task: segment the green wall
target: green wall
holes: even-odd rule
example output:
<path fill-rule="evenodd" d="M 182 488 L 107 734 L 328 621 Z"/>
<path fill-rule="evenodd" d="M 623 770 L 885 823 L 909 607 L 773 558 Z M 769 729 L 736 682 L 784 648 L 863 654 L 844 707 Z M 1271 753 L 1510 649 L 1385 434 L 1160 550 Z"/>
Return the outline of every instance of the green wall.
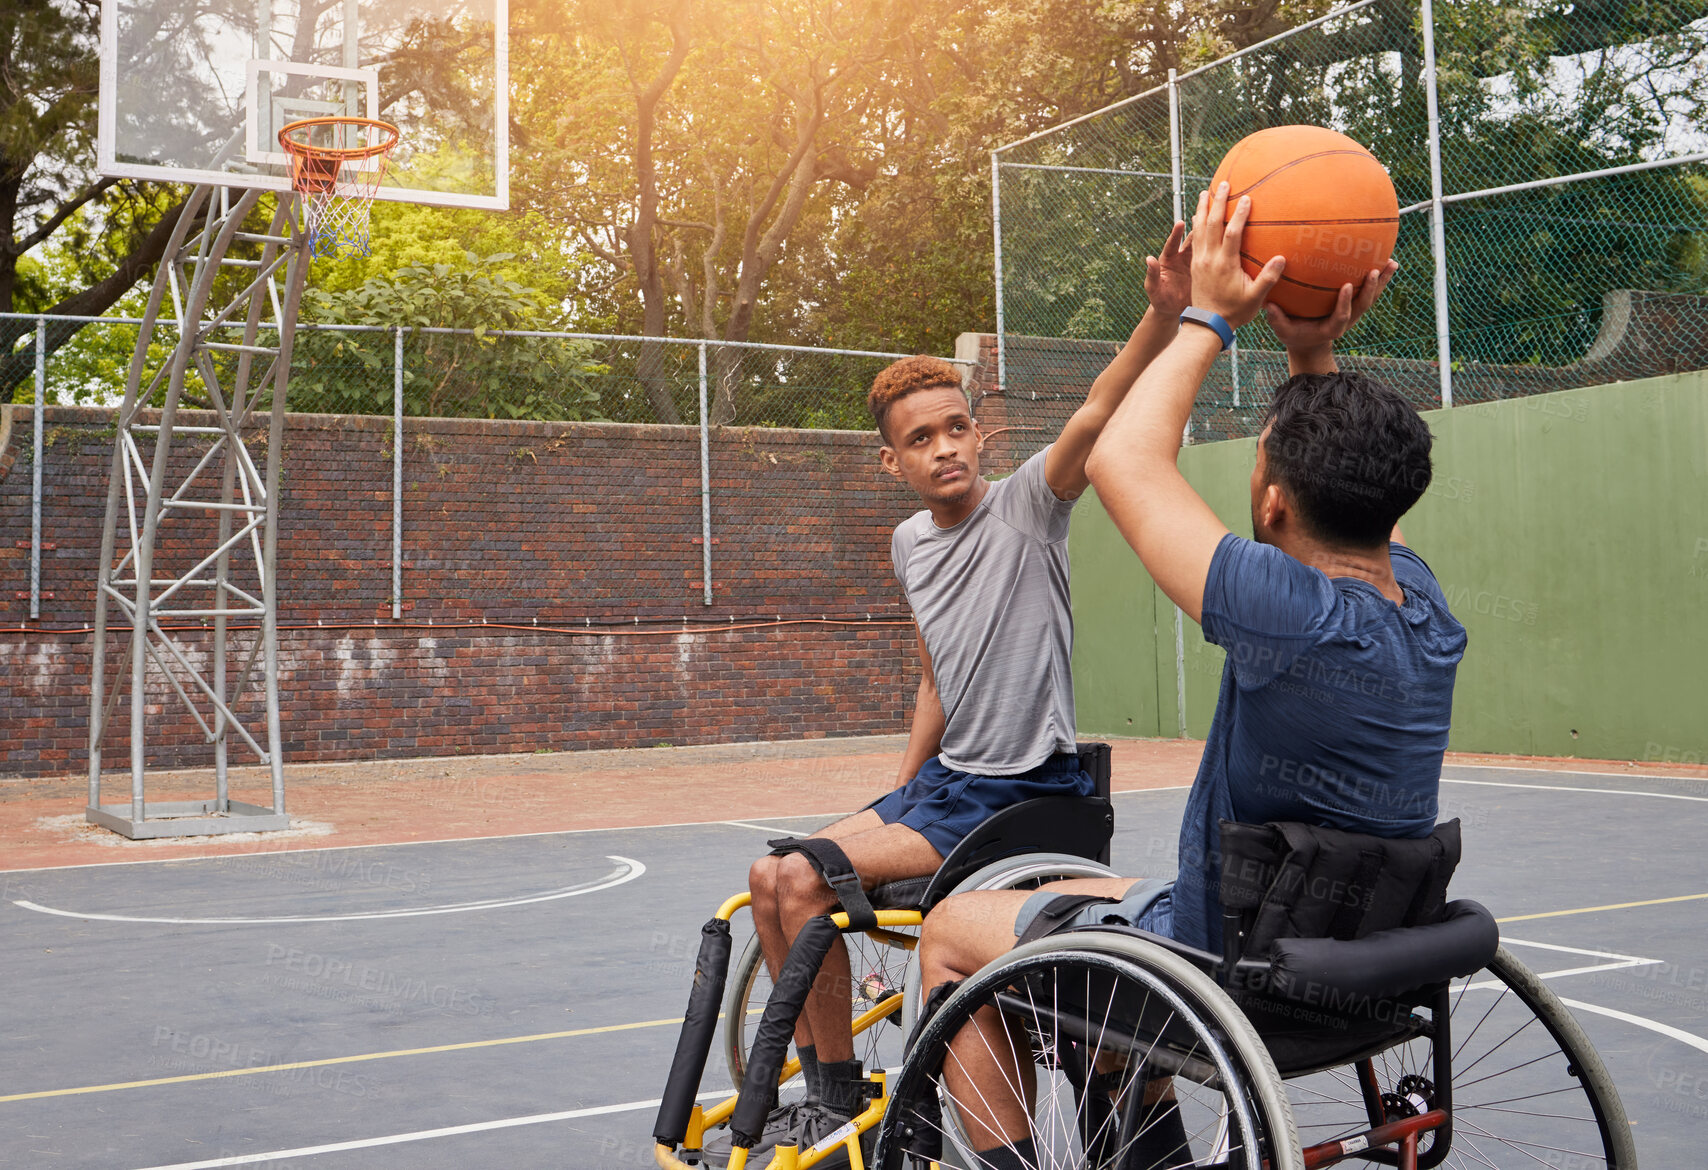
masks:
<path fill-rule="evenodd" d="M 1451 746 L 1455 751 L 1708 762 L 1708 371 L 1425 413 L 1436 438 L 1434 482 L 1402 524 L 1409 542 L 1432 567 L 1471 641 L 1458 676 Z M 1088 734 L 1176 735 L 1178 729 L 1172 604 L 1157 591 L 1092 494 L 1076 511 L 1070 546 L 1074 584 L 1076 698 L 1081 729 Z M 1186 448 L 1180 464 L 1187 477 L 1234 532 L 1250 536 L 1249 485 L 1255 439 Z M 1186 725 L 1191 736 L 1205 735 L 1216 700 L 1222 656 L 1188 619 L 1185 629 Z"/>

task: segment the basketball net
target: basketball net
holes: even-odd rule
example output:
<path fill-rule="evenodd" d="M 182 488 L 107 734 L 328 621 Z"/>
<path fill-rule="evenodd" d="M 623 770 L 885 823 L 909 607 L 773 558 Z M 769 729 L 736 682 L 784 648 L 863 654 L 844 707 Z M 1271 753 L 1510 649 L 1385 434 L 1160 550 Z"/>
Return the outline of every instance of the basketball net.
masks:
<path fill-rule="evenodd" d="M 289 155 L 291 184 L 298 193 L 312 257 L 365 256 L 371 251 L 369 231 L 371 203 L 385 176 L 390 152 L 399 142 L 397 127 L 368 118 L 328 117 L 295 121 L 281 128 L 278 141 Z"/>

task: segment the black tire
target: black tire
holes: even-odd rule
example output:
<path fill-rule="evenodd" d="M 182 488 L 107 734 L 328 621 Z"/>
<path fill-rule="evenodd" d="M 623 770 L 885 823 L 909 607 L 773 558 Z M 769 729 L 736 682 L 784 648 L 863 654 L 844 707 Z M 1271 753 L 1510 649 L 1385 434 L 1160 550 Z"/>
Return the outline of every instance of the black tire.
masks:
<path fill-rule="evenodd" d="M 1109 1113 L 1107 1098 L 1079 1089 L 1084 1071 L 1100 1054 L 1107 1074 L 1113 1061 L 1132 1071 L 1139 1055 L 1155 1076 L 1171 1074 L 1181 1125 L 1191 1145 L 1162 1164 L 1298 1170 L 1303 1165 L 1289 1104 L 1268 1053 L 1245 1017 L 1218 987 L 1189 963 L 1143 939 L 1091 931 L 1049 937 L 1017 947 L 964 983 L 925 1024 L 893 1085 L 873 1164 L 883 1170 L 908 1170 L 915 1157 L 908 1151 L 921 1135 L 935 1140 L 944 1155 L 972 1165 L 966 1124 L 940 1070 L 957 1059 L 948 1044 L 977 1010 L 996 1004 L 1010 1038 L 1025 1036 L 1038 1084 L 1030 1117 L 1040 1170 L 1115 1170 L 1138 1141 L 1155 1141 L 1162 1104 L 1145 1106 L 1128 1073 L 1114 1092 L 1115 1112 Z M 999 1090 L 988 1082 L 967 1098 L 973 1104 Z"/>
<path fill-rule="evenodd" d="M 1490 1167 L 1570 1166 L 1575 1170 L 1634 1170 L 1637 1164 L 1634 1140 L 1620 1098 L 1605 1067 L 1574 1017 L 1537 975 L 1502 947 L 1486 969 L 1450 985 L 1447 998 L 1452 1065 L 1451 1090 L 1452 1133 L 1443 1150 L 1436 1135 L 1425 1134 L 1420 1149 L 1420 1165 L 1485 1170 Z M 1366 1095 L 1353 1068 L 1347 1067 L 1290 1079 L 1287 1084 L 1301 1138 L 1308 1146 L 1368 1128 Z M 1408 1105 L 1418 1111 L 1436 1102 L 1435 1041 L 1426 1033 L 1371 1058 L 1376 1086 L 1403 1115 Z"/>

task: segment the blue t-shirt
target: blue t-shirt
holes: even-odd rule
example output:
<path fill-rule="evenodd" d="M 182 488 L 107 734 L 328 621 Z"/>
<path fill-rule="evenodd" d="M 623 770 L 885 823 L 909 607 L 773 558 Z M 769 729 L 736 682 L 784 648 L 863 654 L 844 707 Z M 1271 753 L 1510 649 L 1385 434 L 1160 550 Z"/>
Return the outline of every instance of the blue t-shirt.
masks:
<path fill-rule="evenodd" d="M 1219 891 L 1219 819 L 1247 822 L 1296 821 L 1393 838 L 1425 837 L 1436 824 L 1440 770 L 1447 743 L 1455 674 L 1468 640 L 1425 562 L 1403 545 L 1390 545 L 1392 571 L 1406 598 L 1398 607 L 1368 581 L 1330 577 L 1274 547 L 1228 534 L 1217 546 L 1208 572 L 1201 618 L 1204 637 L 1227 651 L 1218 703 L 1181 827 L 1178 877 L 1172 893 L 1172 936 L 1190 945 L 1219 953 L 1221 942 Z"/>

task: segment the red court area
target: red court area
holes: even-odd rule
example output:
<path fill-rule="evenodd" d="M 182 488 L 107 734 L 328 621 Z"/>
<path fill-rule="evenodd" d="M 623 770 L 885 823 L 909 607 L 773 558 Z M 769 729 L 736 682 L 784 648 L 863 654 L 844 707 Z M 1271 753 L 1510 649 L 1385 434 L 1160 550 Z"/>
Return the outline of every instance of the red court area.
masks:
<path fill-rule="evenodd" d="M 802 816 L 832 817 L 854 811 L 894 785 L 905 736 L 885 736 L 776 742 L 287 766 L 286 805 L 294 825 L 288 832 L 134 842 L 84 822 L 85 776 L 0 781 L 0 869 L 16 870 L 136 860 L 505 836 L 520 834 Z M 1195 773 L 1204 744 L 1194 739 L 1113 739 L 1113 789 L 1123 791 L 1188 786 Z M 1708 766 L 1449 754 L 1450 763 L 1708 779 Z M 212 770 L 150 773 L 149 800 L 206 799 L 215 791 Z M 232 796 L 268 804 L 268 781 L 264 769 L 233 769 Z M 106 782 L 105 801 L 123 800 L 129 773 L 111 773 Z"/>

